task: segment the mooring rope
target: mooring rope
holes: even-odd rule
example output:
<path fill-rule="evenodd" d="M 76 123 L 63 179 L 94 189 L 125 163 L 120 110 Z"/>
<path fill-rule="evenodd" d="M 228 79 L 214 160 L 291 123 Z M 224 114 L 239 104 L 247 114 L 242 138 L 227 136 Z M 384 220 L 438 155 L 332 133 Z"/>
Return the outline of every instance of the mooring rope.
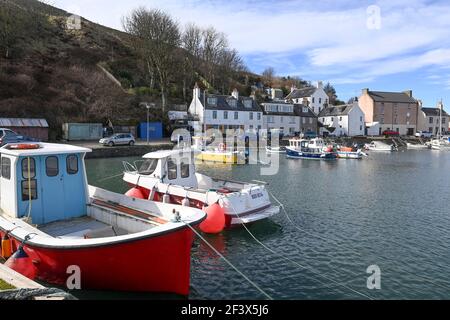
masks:
<path fill-rule="evenodd" d="M 240 275 L 269 300 L 273 300 L 273 298 L 268 294 L 254 282 L 250 279 L 236 267 L 223 255 L 217 250 L 203 237 L 188 223 L 182 220 L 179 220 L 182 222 L 187 226 L 203 241 L 220 257 L 232 268 Z"/>
<path fill-rule="evenodd" d="M 284 206 L 269 190 L 267 190 L 270 196 L 278 203 L 285 214 L 287 218 L 292 225 L 292 226 L 298 230 L 309 234 L 322 239 L 329 241 L 329 239 L 327 239 L 318 235 L 314 235 L 297 226 L 293 220 L 292 220 Z M 435 282 L 432 280 L 426 277 L 419 275 L 416 274 L 415 276 L 432 284 L 438 287 L 448 290 L 449 287 L 439 283 Z M 353 250 L 349 250 L 355 254 L 360 256 L 361 254 Z M 401 246 L 403 245 L 397 243 L 393 240 L 392 243 Z M 361 226 L 359 225 L 354 223 L 350 223 L 357 226 Z"/>
<path fill-rule="evenodd" d="M 370 300 L 373 300 L 373 298 L 346 285 L 338 282 L 335 280 L 329 277 L 315 271 L 299 263 L 284 255 L 273 250 L 264 244 L 258 239 L 254 235 L 248 228 L 242 220 L 239 215 L 234 208 L 230 201 L 230 206 L 233 210 L 234 214 L 240 219 L 242 225 L 254 240 L 264 248 L 270 252 L 294 264 L 303 269 L 307 270 L 312 273 L 322 277 L 327 280 L 337 285 L 345 288 L 357 294 Z M 323 284 L 324 284 L 321 280 L 317 280 Z M 221 199 L 224 197 L 220 198 Z"/>

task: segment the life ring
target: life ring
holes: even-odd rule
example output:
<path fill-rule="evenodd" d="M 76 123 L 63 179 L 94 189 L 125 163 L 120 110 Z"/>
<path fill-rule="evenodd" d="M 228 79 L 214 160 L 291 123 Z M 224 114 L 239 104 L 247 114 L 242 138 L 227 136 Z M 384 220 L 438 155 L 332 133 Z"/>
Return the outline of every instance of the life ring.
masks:
<path fill-rule="evenodd" d="M 39 149 L 40 147 L 40 145 L 38 144 L 31 144 L 22 143 L 18 144 L 13 144 L 8 146 L 7 148 L 13 150 L 20 150 L 35 149 Z"/>
<path fill-rule="evenodd" d="M 226 144 L 224 143 L 220 143 L 218 147 L 219 151 L 223 151 L 222 152 L 226 150 Z"/>

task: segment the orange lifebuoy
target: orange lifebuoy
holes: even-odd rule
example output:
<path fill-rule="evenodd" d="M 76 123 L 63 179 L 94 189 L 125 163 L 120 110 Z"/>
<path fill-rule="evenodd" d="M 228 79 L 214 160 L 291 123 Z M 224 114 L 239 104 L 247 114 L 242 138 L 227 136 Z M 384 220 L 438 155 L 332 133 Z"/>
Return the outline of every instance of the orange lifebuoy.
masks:
<path fill-rule="evenodd" d="M 40 145 L 38 144 L 31 144 L 22 143 L 18 144 L 14 144 L 10 145 L 7 147 L 8 149 L 17 150 L 36 149 L 39 149 L 40 147 Z"/>
<path fill-rule="evenodd" d="M 226 149 L 226 144 L 224 143 L 220 143 L 218 147 L 219 149 L 219 151 L 225 151 Z"/>

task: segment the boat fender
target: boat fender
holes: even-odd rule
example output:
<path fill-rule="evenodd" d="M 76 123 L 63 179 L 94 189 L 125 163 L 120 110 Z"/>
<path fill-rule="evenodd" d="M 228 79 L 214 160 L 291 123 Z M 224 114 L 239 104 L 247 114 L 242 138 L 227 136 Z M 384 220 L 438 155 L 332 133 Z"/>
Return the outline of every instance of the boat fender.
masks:
<path fill-rule="evenodd" d="M 181 201 L 181 205 L 183 206 L 190 207 L 190 202 L 188 197 L 187 196 Z"/>
<path fill-rule="evenodd" d="M 12 245 L 11 240 L 9 237 L 8 232 L 6 232 L 2 238 L 1 241 L 1 254 L 4 259 L 8 259 L 12 254 Z"/>
<path fill-rule="evenodd" d="M 166 192 L 163 196 L 163 201 L 161 202 L 165 203 L 170 204 L 171 200 L 170 202 L 170 195 L 167 193 Z"/>
<path fill-rule="evenodd" d="M 225 225 L 225 211 L 217 202 L 209 206 L 205 206 L 203 210 L 206 212 L 206 219 L 201 223 L 199 227 L 202 232 L 211 234 L 220 233 L 224 229 Z"/>
<path fill-rule="evenodd" d="M 36 269 L 35 265 L 32 260 L 28 255 L 23 248 L 23 244 L 18 249 L 5 263 L 6 266 L 14 270 L 30 279 L 34 279 L 36 276 Z"/>
<path fill-rule="evenodd" d="M 126 196 L 139 199 L 145 199 L 145 198 L 142 192 L 139 188 L 135 187 L 133 188 L 132 188 L 125 193 Z"/>

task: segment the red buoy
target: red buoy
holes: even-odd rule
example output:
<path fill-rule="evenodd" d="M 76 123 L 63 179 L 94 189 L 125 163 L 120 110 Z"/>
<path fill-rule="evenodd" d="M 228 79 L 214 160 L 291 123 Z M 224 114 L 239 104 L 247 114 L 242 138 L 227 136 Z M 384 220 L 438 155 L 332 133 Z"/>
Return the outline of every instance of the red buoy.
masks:
<path fill-rule="evenodd" d="M 200 230 L 203 232 L 212 234 L 221 232 L 225 226 L 225 210 L 217 203 L 215 203 L 203 209 L 207 215 L 206 219 L 200 224 Z"/>
<path fill-rule="evenodd" d="M 25 251 L 21 245 L 16 252 L 5 262 L 5 265 L 30 279 L 34 279 L 36 275 L 36 268 L 31 259 Z"/>
<path fill-rule="evenodd" d="M 142 192 L 139 188 L 133 187 L 135 188 L 132 188 L 125 193 L 126 196 L 139 199 L 145 199 L 145 198 Z"/>

